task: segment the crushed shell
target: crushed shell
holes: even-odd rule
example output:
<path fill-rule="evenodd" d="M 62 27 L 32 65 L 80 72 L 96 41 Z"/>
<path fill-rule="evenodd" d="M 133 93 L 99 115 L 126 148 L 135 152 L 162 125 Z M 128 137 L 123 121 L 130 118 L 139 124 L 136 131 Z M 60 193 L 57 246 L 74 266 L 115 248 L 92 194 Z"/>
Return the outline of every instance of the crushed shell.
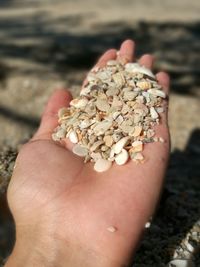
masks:
<path fill-rule="evenodd" d="M 154 126 L 159 124 L 160 118 L 160 113 L 164 112 L 163 98 L 166 99 L 166 94 L 158 83 L 154 74 L 147 68 L 136 63 L 123 63 L 116 60 L 110 60 L 105 67 L 96 67 L 87 75 L 87 81 L 80 93 L 80 96 L 72 100 L 69 108 L 63 107 L 58 112 L 58 125 L 55 129 L 52 135 L 52 140 L 59 141 L 67 137 L 74 145 L 71 151 L 77 155 L 85 158 L 83 162 L 94 161 L 94 170 L 98 172 L 103 172 L 108 170 L 114 162 L 119 165 L 124 165 L 130 159 L 137 163 L 144 162 L 144 157 L 142 152 L 146 143 L 155 142 L 165 142 L 163 138 L 156 135 Z"/>
<path fill-rule="evenodd" d="M 112 164 L 112 162 L 104 159 L 102 158 L 101 158 L 97 160 L 94 165 L 94 170 L 98 172 L 103 172 L 108 170 L 108 168 L 109 170 Z"/>

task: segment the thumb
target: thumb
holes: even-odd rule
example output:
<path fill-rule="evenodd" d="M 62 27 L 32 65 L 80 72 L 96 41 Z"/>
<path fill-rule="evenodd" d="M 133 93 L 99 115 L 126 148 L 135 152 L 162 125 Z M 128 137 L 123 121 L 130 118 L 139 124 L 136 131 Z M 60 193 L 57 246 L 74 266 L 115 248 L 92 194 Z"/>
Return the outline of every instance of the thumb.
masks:
<path fill-rule="evenodd" d="M 62 89 L 57 89 L 52 95 L 48 101 L 48 102 L 45 108 L 42 116 L 40 125 L 37 131 L 31 140 L 32 141 L 40 139 L 46 140 L 50 140 L 51 138 L 52 133 L 54 129 L 58 124 L 58 116 L 57 114 L 59 109 L 63 107 L 67 107 L 72 99 L 72 96 L 70 92 L 66 90 Z"/>

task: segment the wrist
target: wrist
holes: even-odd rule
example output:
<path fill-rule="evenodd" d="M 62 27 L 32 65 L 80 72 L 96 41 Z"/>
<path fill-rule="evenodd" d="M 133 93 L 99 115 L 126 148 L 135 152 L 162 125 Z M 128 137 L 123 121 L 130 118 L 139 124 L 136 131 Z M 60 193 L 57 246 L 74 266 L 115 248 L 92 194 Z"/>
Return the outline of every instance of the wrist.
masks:
<path fill-rule="evenodd" d="M 91 249 L 86 249 L 86 246 L 74 245 L 65 241 L 52 239 L 50 236 L 37 235 L 37 236 L 33 234 L 33 237 L 26 238 L 22 237 L 18 237 L 12 253 L 9 258 L 5 266 L 6 267 L 33 267 L 37 266 L 44 267 L 95 267 L 128 267 L 128 265 L 124 265 L 120 262 L 116 262 L 116 260 L 110 259 L 98 254 Z"/>

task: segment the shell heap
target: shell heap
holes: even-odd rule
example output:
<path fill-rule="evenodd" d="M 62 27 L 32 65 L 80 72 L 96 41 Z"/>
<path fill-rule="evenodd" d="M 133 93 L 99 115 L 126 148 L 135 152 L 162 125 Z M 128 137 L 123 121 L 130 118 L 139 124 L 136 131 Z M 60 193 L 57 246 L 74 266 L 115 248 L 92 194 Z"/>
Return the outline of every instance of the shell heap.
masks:
<path fill-rule="evenodd" d="M 59 125 L 55 130 L 52 136 L 53 140 L 57 141 L 67 138 L 74 144 L 72 151 L 79 156 L 85 157 L 85 162 L 91 161 L 95 162 L 94 169 L 99 172 L 105 171 L 109 169 L 114 161 L 119 165 L 125 164 L 129 158 L 136 162 L 144 162 L 144 157 L 142 153 L 144 144 L 157 141 L 163 142 L 163 139 L 155 136 L 154 126 L 159 124 L 160 117 L 159 113 L 164 112 L 163 101 L 166 96 L 162 88 L 157 82 L 155 77 L 150 70 L 136 63 L 131 63 L 123 64 L 115 60 L 107 61 L 107 65 L 101 68 L 96 67 L 87 75 L 87 83 L 82 90 L 79 97 L 70 101 L 70 107 L 60 109 L 58 113 L 59 121 Z"/>

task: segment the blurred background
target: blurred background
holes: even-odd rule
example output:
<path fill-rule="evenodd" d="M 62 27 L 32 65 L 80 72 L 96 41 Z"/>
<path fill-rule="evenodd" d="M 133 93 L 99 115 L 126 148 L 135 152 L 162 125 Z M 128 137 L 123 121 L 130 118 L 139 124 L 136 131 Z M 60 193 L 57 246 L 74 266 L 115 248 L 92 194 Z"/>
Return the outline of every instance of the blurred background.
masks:
<path fill-rule="evenodd" d="M 103 0 L 99 1 L 91 0 L 20 0 L 0 0 L 0 267 L 12 249 L 14 238 L 14 226 L 6 204 L 5 192 L 12 170 L 17 151 L 21 144 L 27 141 L 37 128 L 44 105 L 55 88 L 64 86 L 69 87 L 75 97 L 78 93 L 81 83 L 85 76 L 96 60 L 104 51 L 112 47 L 119 48 L 120 42 L 127 38 L 135 39 L 137 45 L 136 54 L 137 58 L 144 53 L 152 53 L 156 59 L 155 70 L 164 70 L 170 73 L 172 79 L 169 115 L 169 121 L 172 140 L 171 158 L 166 177 L 166 183 L 157 213 L 135 257 L 134 267 L 164 267 L 171 260 L 176 257 L 174 253 L 181 259 L 192 259 L 194 266 L 200 266 L 200 260 L 197 253 L 200 242 L 200 172 L 199 168 L 200 160 L 200 44 L 200 1 L 196 0 L 131 0 Z M 195 249 L 191 252 L 183 242 L 190 234 L 190 241 Z"/>

